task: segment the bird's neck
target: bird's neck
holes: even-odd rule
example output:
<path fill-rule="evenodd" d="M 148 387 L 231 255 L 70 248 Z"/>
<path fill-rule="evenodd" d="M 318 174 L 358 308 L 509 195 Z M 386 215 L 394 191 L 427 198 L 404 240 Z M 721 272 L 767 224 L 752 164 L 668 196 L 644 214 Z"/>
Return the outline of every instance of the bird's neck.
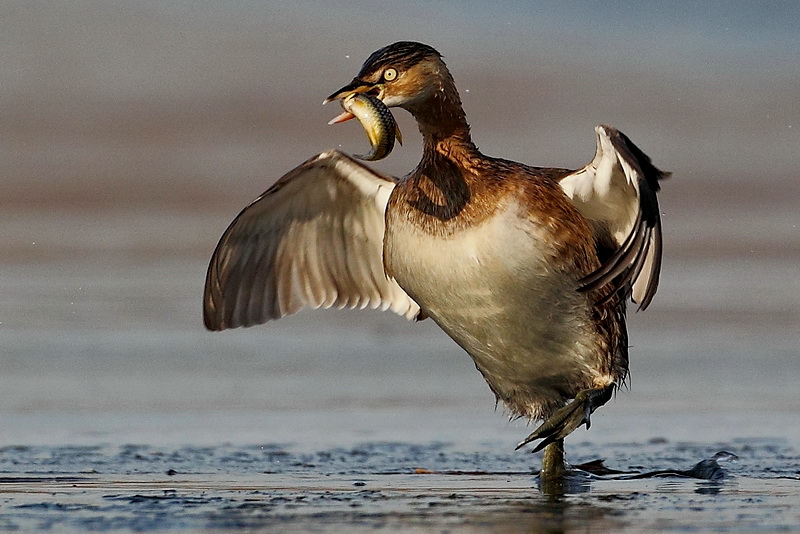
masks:
<path fill-rule="evenodd" d="M 488 211 L 474 205 L 475 194 L 491 186 L 484 173 L 480 171 L 482 156 L 471 139 L 469 126 L 457 92 L 452 83 L 446 83 L 430 97 L 415 107 L 408 109 L 416 119 L 423 138 L 423 154 L 419 166 L 409 175 L 406 192 L 408 204 L 419 214 L 421 224 L 432 224 L 431 229 L 441 232 L 453 225 L 465 224 L 470 220 L 483 218 L 477 211 Z"/>
<path fill-rule="evenodd" d="M 446 72 L 437 90 L 430 96 L 409 110 L 417 121 L 420 132 L 423 138 L 424 155 L 429 157 L 433 156 L 438 152 L 447 155 L 462 152 L 467 153 L 478 152 L 471 139 L 470 130 L 460 98 L 450 75 Z"/>
<path fill-rule="evenodd" d="M 423 139 L 423 153 L 416 175 L 426 175 L 434 179 L 442 173 L 443 168 L 453 169 L 443 174 L 463 174 L 464 170 L 468 175 L 471 162 L 481 156 L 471 139 L 470 130 L 461 100 L 452 77 L 445 67 L 437 72 L 438 76 L 436 87 L 429 96 L 406 109 L 414 116 Z"/>

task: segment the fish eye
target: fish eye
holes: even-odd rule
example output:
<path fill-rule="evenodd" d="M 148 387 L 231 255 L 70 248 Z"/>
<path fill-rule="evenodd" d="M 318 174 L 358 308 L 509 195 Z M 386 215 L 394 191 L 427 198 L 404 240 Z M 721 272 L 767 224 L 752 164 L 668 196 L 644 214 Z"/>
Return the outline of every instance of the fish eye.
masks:
<path fill-rule="evenodd" d="M 389 68 L 384 71 L 383 76 L 384 81 L 391 81 L 397 78 L 397 70 L 393 68 Z"/>

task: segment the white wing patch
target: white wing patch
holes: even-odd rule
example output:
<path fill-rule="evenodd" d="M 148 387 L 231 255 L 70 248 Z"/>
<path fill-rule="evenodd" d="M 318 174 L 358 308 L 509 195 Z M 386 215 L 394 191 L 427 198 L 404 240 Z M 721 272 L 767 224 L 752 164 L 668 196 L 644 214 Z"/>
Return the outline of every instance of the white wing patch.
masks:
<path fill-rule="evenodd" d="M 396 182 L 393 178 L 378 174 L 338 151 L 327 151 L 309 160 L 288 173 L 240 213 L 223 235 L 211 259 L 207 274 L 204 298 L 204 320 L 208 329 L 217 330 L 258 324 L 294 313 L 303 308 L 381 308 L 412 319 L 419 313 L 419 306 L 385 273 L 382 256 L 386 205 Z"/>
<path fill-rule="evenodd" d="M 583 215 L 608 232 L 617 250 L 599 269 L 582 280 L 582 289 L 590 290 L 612 282 L 643 309 L 649 305 L 657 289 L 661 266 L 662 244 L 660 215 L 656 193 L 660 188 L 658 181 L 670 175 L 655 168 L 647 156 L 622 133 L 610 126 L 599 126 L 595 129 L 597 137 L 597 152 L 590 164 L 560 179 L 560 185 Z"/>

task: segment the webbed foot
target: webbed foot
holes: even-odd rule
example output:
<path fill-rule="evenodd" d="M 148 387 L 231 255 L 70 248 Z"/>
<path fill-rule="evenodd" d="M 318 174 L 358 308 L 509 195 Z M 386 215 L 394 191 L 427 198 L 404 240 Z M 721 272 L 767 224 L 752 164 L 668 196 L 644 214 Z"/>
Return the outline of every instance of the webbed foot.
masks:
<path fill-rule="evenodd" d="M 590 416 L 598 408 L 610 400 L 616 386 L 612 384 L 604 388 L 597 388 L 585 390 L 577 394 L 573 401 L 566 406 L 558 410 L 515 448 L 518 449 L 535 440 L 543 439 L 531 452 L 537 452 L 551 443 L 564 438 L 581 425 L 585 423 L 587 430 L 590 426 Z"/>

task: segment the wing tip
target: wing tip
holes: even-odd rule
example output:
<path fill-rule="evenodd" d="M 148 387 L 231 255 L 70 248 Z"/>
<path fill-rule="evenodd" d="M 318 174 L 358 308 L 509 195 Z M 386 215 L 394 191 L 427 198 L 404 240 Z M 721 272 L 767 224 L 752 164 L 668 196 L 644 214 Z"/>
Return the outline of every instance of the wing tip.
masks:
<path fill-rule="evenodd" d="M 217 303 L 221 301 L 221 289 L 218 282 L 214 285 L 213 274 L 209 268 L 203 299 L 203 323 L 206 329 L 210 331 L 222 331 L 231 327 L 226 322 Z"/>
<path fill-rule="evenodd" d="M 603 137 L 613 144 L 617 150 L 628 154 L 640 168 L 653 189 L 657 192 L 660 188 L 657 182 L 671 177 L 672 173 L 668 171 L 664 171 L 655 166 L 652 162 L 651 158 L 646 154 L 624 133 L 615 127 L 605 124 L 600 124 L 594 127 L 598 138 Z"/>
<path fill-rule="evenodd" d="M 219 321 L 217 317 L 206 312 L 208 311 L 204 309 L 203 320 L 205 328 L 209 331 L 215 332 L 222 331 L 228 328 L 225 324 Z"/>

